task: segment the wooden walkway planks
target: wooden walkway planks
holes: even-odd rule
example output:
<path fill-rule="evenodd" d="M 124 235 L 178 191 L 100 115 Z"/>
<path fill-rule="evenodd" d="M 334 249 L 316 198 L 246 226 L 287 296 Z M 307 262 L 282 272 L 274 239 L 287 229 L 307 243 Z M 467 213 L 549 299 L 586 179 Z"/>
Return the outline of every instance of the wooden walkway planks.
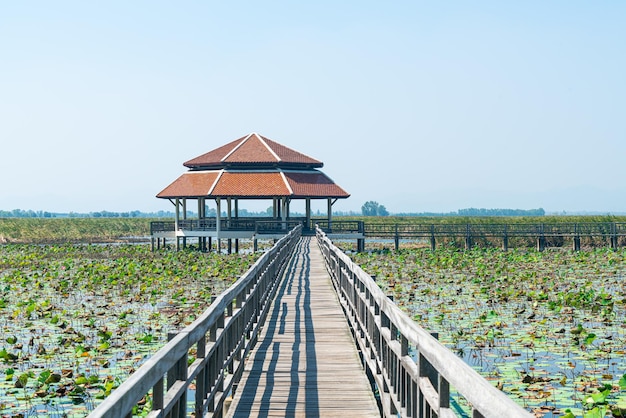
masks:
<path fill-rule="evenodd" d="M 317 242 L 309 237 L 302 237 L 272 306 L 257 345 L 248 358 L 244 373 L 227 416 L 233 417 L 266 416 L 380 417 L 379 411 L 369 382 L 362 367 L 347 323 L 334 291 Z"/>

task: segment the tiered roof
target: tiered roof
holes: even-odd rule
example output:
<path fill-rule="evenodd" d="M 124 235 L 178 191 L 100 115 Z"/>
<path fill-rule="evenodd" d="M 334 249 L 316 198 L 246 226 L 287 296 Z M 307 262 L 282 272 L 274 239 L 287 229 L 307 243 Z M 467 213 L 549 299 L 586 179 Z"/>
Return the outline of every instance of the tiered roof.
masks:
<path fill-rule="evenodd" d="M 317 168 L 324 166 L 322 162 L 284 146 L 260 135 L 252 133 L 190 160 L 183 164 L 190 169 L 158 194 L 159 198 L 170 198 L 228 197 L 254 199 L 262 199 L 276 197 L 307 198 L 346 198 L 350 195 Z"/>
<path fill-rule="evenodd" d="M 286 168 L 321 168 L 324 163 L 284 146 L 258 134 L 252 133 L 186 162 L 183 165 L 192 169 L 209 169 L 235 167 L 248 167 L 252 166 L 263 167 L 272 166 Z"/>

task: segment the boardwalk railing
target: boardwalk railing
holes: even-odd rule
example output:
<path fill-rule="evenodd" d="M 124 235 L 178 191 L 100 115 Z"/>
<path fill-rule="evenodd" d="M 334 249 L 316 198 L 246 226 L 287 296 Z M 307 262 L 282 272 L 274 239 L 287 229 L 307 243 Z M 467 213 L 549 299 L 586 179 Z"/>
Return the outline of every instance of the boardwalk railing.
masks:
<path fill-rule="evenodd" d="M 164 347 L 151 357 L 92 412 L 89 417 L 130 417 L 133 408 L 152 390 L 152 412 L 147 416 L 152 417 L 170 416 L 175 417 L 187 416 L 187 390 L 195 383 L 195 416 L 222 416 L 224 401 L 238 382 L 242 372 L 245 358 L 257 339 L 260 326 L 264 321 L 281 276 L 301 234 L 302 227 L 298 226 L 280 240 L 270 251 L 266 253 L 234 284 L 215 299 L 211 305 L 198 319 L 178 333 Z"/>
<path fill-rule="evenodd" d="M 471 405 L 473 417 L 532 417 L 529 413 L 497 389 L 427 332 L 416 324 L 388 298 L 382 292 L 373 279 L 332 243 L 321 230 L 317 229 L 317 237 L 335 287 L 352 329 L 367 372 L 374 380 L 380 394 L 384 417 L 395 417 L 399 414 L 404 417 L 457 417 L 451 406 L 451 388 Z M 411 356 L 416 353 L 417 361 Z"/>
<path fill-rule="evenodd" d="M 566 240 L 571 240 L 573 250 L 581 250 L 581 241 L 592 246 L 608 246 L 613 249 L 625 244 L 626 238 L 626 223 L 621 222 L 541 223 L 511 223 L 507 224 L 487 223 L 446 224 L 442 223 L 371 223 L 365 222 L 359 231 L 367 238 L 393 239 L 397 250 L 401 239 L 413 240 L 418 239 L 424 239 L 430 242 L 431 249 L 435 249 L 437 242 L 447 239 L 460 239 L 467 249 L 480 242 L 500 241 L 503 249 L 508 249 L 510 239 L 516 240 L 518 246 L 521 241 L 523 246 L 534 242 L 538 250 L 542 250 L 549 246 L 563 246 Z M 344 225 L 333 222 L 332 233 Z M 319 227 L 328 233 L 328 225 L 322 222 Z"/>

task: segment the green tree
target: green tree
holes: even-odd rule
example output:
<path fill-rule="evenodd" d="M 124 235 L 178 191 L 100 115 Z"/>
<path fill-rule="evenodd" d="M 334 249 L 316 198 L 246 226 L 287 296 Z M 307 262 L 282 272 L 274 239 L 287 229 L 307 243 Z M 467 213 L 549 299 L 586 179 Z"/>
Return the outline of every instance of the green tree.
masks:
<path fill-rule="evenodd" d="M 369 201 L 362 205 L 362 212 L 363 216 L 387 216 L 390 214 L 387 210 L 384 205 L 380 205 L 377 201 Z"/>

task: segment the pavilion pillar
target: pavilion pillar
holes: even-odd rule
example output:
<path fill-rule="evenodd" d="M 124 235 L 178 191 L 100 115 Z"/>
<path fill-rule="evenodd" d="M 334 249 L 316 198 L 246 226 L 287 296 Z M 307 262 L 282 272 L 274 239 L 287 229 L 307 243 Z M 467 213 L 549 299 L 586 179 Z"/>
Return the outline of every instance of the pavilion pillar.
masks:
<path fill-rule="evenodd" d="M 232 208 L 232 198 L 228 196 L 227 201 L 227 220 L 228 220 L 227 224 L 227 228 L 231 228 Z M 228 254 L 232 254 L 232 239 L 228 237 L 227 244 L 228 250 Z"/>
<path fill-rule="evenodd" d="M 238 203 L 238 199 L 236 198 L 235 197 L 234 204 L 234 215 L 235 219 L 238 219 L 239 217 Z M 235 253 L 239 254 L 239 240 L 237 237 L 235 240 Z"/>
<path fill-rule="evenodd" d="M 305 229 L 312 229 L 311 220 L 311 200 L 310 198 L 306 198 L 305 202 L 306 222 Z"/>
<path fill-rule="evenodd" d="M 179 224 L 179 220 L 180 212 L 179 205 L 180 203 L 179 198 L 176 198 L 175 201 L 175 231 L 178 231 Z"/>
<path fill-rule="evenodd" d="M 201 220 L 203 216 L 202 206 L 203 198 L 199 197 L 198 196 L 197 203 L 198 223 L 198 228 L 200 229 L 201 224 Z M 204 238 L 202 237 L 198 237 L 198 250 L 202 252 L 204 248 Z"/>
<path fill-rule="evenodd" d="M 182 214 L 183 220 L 187 220 L 187 200 L 188 199 L 184 198 L 182 200 Z M 183 236 L 182 241 L 183 241 L 182 246 L 183 244 L 183 249 L 186 249 L 186 236 Z"/>
<path fill-rule="evenodd" d="M 221 233 L 221 200 L 218 196 L 218 198 L 216 198 L 216 232 L 217 246 L 216 250 L 218 254 L 221 252 L 221 237 L 220 239 Z"/>
<path fill-rule="evenodd" d="M 178 251 L 179 245 L 179 240 L 178 231 L 179 227 L 180 211 L 180 199 L 176 197 L 175 202 L 175 229 L 176 247 Z"/>
<path fill-rule="evenodd" d="M 281 216 L 282 224 L 282 228 L 284 231 L 287 227 L 286 218 L 287 218 L 288 206 L 287 197 L 283 197 L 282 200 L 282 212 Z"/>
<path fill-rule="evenodd" d="M 332 199 L 330 198 L 328 198 L 327 203 L 327 209 L 328 225 L 328 229 L 330 233 L 332 230 Z"/>

